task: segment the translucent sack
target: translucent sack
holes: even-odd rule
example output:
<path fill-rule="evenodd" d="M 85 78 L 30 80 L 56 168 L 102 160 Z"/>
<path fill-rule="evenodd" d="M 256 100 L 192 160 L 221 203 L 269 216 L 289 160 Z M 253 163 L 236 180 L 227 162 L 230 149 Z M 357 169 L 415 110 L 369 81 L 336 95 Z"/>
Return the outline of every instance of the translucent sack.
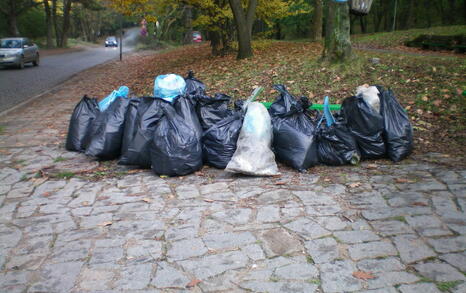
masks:
<path fill-rule="evenodd" d="M 271 176 L 279 174 L 277 165 L 275 161 L 275 156 L 271 149 L 272 137 L 272 127 L 270 115 L 263 104 L 256 102 L 252 102 L 245 106 L 247 110 L 237 143 L 237 148 L 232 158 L 225 169 L 228 172 L 259 176 Z"/>
<path fill-rule="evenodd" d="M 121 97 L 127 98 L 129 93 L 129 88 L 126 86 L 122 86 L 117 90 L 115 90 L 109 95 L 101 101 L 99 103 L 99 108 L 101 112 L 105 111 L 109 106 L 109 105 L 113 103 L 113 102 L 116 98 Z"/>
<path fill-rule="evenodd" d="M 173 102 L 175 99 L 177 97 L 185 94 L 186 90 L 186 83 L 184 78 L 178 75 L 174 74 L 169 74 L 167 75 L 160 75 L 155 79 L 154 84 L 154 95 L 156 98 L 160 98 L 169 102 Z"/>

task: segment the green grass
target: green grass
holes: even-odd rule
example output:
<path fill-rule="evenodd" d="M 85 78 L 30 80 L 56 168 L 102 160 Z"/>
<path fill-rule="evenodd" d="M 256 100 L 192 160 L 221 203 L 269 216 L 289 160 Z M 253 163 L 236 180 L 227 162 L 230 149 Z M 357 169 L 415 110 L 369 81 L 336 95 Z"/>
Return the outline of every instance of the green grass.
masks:
<path fill-rule="evenodd" d="M 418 29 L 405 30 L 390 32 L 382 32 L 370 34 L 366 34 L 358 35 L 353 36 L 352 41 L 359 44 L 372 44 L 384 47 L 393 47 L 403 45 L 405 41 L 411 40 L 422 34 L 435 35 L 449 35 L 466 34 L 466 25 L 458 25 L 456 26 L 447 26 Z"/>
<path fill-rule="evenodd" d="M 64 172 L 60 172 L 56 174 L 55 173 L 52 177 L 63 179 L 67 179 L 71 178 L 75 176 L 75 173 L 66 171 Z"/>
<path fill-rule="evenodd" d="M 399 221 L 405 223 L 407 223 L 407 221 L 405 217 L 403 216 L 397 216 L 390 218 L 390 220 L 394 220 Z"/>
<path fill-rule="evenodd" d="M 54 159 L 54 163 L 63 162 L 61 161 L 66 161 L 66 158 L 60 156 Z"/>
<path fill-rule="evenodd" d="M 311 279 L 306 281 L 309 282 L 307 283 L 318 285 L 318 287 L 321 283 L 322 282 L 318 279 Z"/>
<path fill-rule="evenodd" d="M 451 289 L 462 283 L 462 281 L 449 281 L 447 282 L 440 282 L 436 283 L 438 289 L 443 292 L 446 292 Z"/>
<path fill-rule="evenodd" d="M 3 135 L 5 131 L 5 126 L 0 125 L 0 135 Z"/>

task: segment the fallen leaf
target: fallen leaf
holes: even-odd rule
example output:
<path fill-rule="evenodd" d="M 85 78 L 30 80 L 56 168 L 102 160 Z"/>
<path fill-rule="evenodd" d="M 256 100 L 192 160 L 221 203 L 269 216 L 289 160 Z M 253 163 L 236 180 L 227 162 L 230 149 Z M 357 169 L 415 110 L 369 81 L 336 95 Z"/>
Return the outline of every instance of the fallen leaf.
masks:
<path fill-rule="evenodd" d="M 414 206 L 427 206 L 429 205 L 423 202 L 415 202 L 411 204 Z"/>
<path fill-rule="evenodd" d="M 204 199 L 205 202 L 209 202 L 210 203 L 214 202 L 214 200 L 210 199 Z"/>
<path fill-rule="evenodd" d="M 367 167 L 369 169 L 374 169 L 378 168 L 378 165 L 376 164 L 368 164 Z"/>
<path fill-rule="evenodd" d="M 147 203 L 149 203 L 153 201 L 151 199 L 146 197 L 147 198 L 144 198 L 141 200 Z"/>
<path fill-rule="evenodd" d="M 349 187 L 354 188 L 361 186 L 361 183 L 360 182 L 357 182 L 349 184 Z"/>
<path fill-rule="evenodd" d="M 358 278 L 356 279 L 367 280 L 377 278 L 369 272 L 359 271 L 357 271 L 352 273 L 353 277 Z"/>
<path fill-rule="evenodd" d="M 411 180 L 404 178 L 396 178 L 395 181 L 397 183 L 412 183 L 415 181 Z"/>
<path fill-rule="evenodd" d="M 186 288 L 190 288 L 194 287 L 198 284 L 202 282 L 203 281 L 196 279 L 194 279 L 186 285 Z"/>
<path fill-rule="evenodd" d="M 80 204 L 83 206 L 88 206 L 91 204 L 87 201 L 85 201 Z"/>
<path fill-rule="evenodd" d="M 101 223 L 97 226 L 107 226 L 112 225 L 112 222 L 111 221 L 107 221 L 102 223 Z"/>
<path fill-rule="evenodd" d="M 275 185 L 286 185 L 286 182 L 276 182 Z"/>
<path fill-rule="evenodd" d="M 49 192 L 44 192 L 42 195 L 42 196 L 47 197 L 51 196 L 51 193 Z"/>
<path fill-rule="evenodd" d="M 434 106 L 438 107 L 442 104 L 442 100 L 435 100 L 433 103 Z"/>

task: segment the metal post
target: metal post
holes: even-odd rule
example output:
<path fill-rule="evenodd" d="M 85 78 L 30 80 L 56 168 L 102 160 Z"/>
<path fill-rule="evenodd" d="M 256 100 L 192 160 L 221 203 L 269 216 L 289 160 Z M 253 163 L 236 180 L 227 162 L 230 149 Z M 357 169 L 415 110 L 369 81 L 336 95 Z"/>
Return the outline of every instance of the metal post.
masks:
<path fill-rule="evenodd" d="M 397 0 L 395 0 L 394 12 L 393 23 L 392 31 L 395 31 L 396 26 L 396 22 L 397 6 Z"/>
<path fill-rule="evenodd" d="M 123 33 L 122 22 L 122 16 L 120 13 L 120 40 L 119 44 L 120 50 L 120 61 L 122 61 L 122 52 L 123 46 L 122 37 Z"/>

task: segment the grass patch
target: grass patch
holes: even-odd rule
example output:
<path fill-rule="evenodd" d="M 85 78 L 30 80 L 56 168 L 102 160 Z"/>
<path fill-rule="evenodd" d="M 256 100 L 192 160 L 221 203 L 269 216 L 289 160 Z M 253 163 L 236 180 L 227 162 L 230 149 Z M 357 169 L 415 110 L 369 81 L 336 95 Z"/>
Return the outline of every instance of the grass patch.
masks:
<path fill-rule="evenodd" d="M 63 161 L 68 160 L 65 158 L 60 156 L 54 159 L 54 163 L 62 162 Z"/>
<path fill-rule="evenodd" d="M 321 283 L 322 282 L 318 279 L 311 279 L 306 281 L 309 282 L 307 283 L 318 285 L 318 287 Z"/>
<path fill-rule="evenodd" d="M 5 126 L 0 125 L 0 135 L 3 135 L 5 131 Z"/>
<path fill-rule="evenodd" d="M 66 171 L 64 172 L 60 172 L 56 174 L 55 174 L 51 177 L 63 179 L 67 179 L 71 178 L 75 176 L 75 173 Z"/>
<path fill-rule="evenodd" d="M 446 282 L 440 282 L 436 283 L 437 288 L 441 291 L 444 292 L 446 292 L 451 289 L 462 283 L 462 281 L 450 281 Z"/>
<path fill-rule="evenodd" d="M 270 280 L 272 282 L 279 282 L 280 279 L 278 278 L 279 277 L 274 276 L 270 277 L 269 281 Z"/>
<path fill-rule="evenodd" d="M 429 278 L 423 276 L 419 276 L 419 282 L 421 282 L 434 283 L 435 281 Z"/>
<path fill-rule="evenodd" d="M 310 256 L 306 256 L 307 263 L 314 264 L 314 261 L 312 257 Z"/>
<path fill-rule="evenodd" d="M 400 221 L 400 222 L 407 223 L 407 221 L 405 217 L 403 216 L 396 216 L 389 219 L 391 220 Z"/>

